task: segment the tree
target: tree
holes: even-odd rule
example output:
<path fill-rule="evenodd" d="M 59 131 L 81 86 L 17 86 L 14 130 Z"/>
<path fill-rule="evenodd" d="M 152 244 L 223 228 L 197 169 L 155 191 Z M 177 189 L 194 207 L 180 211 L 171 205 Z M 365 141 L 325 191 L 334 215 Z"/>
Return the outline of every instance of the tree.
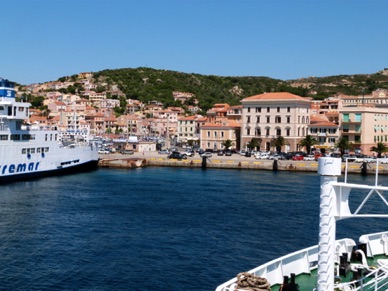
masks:
<path fill-rule="evenodd" d="M 353 144 L 349 142 L 349 140 L 347 138 L 341 137 L 335 145 L 336 148 L 340 150 L 341 156 L 344 155 L 347 150 L 353 149 Z"/>
<path fill-rule="evenodd" d="M 373 146 L 369 149 L 372 151 L 377 153 L 377 157 L 381 159 L 382 153 L 388 152 L 388 147 L 382 142 L 378 142 L 376 146 Z"/>
<path fill-rule="evenodd" d="M 282 136 L 278 136 L 277 138 L 273 138 L 271 141 L 271 146 L 276 148 L 276 152 L 279 153 L 281 152 L 281 148 L 284 146 L 289 144 L 287 140 Z"/>
<path fill-rule="evenodd" d="M 225 147 L 226 150 L 233 146 L 234 144 L 234 142 L 228 139 L 224 141 L 220 144 L 224 147 Z"/>
<path fill-rule="evenodd" d="M 319 144 L 318 140 L 314 138 L 314 137 L 310 135 L 306 135 L 306 137 L 299 142 L 299 145 L 306 148 L 306 151 L 309 155 L 311 152 L 311 147 L 314 145 Z"/>
<path fill-rule="evenodd" d="M 247 148 L 250 150 L 254 150 L 256 148 L 260 148 L 260 145 L 262 140 L 258 138 L 254 138 L 249 142 L 247 144 Z"/>

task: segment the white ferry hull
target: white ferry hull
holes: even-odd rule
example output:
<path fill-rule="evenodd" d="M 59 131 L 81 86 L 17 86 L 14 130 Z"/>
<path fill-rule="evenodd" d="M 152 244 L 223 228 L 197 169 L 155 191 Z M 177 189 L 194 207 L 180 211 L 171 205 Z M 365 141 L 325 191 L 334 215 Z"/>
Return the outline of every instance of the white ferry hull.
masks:
<path fill-rule="evenodd" d="M 72 148 L 70 147 L 61 147 L 56 143 L 35 143 L 31 142 L 23 143 L 19 145 L 0 145 L 0 182 L 20 180 L 52 175 L 56 175 L 96 169 L 98 162 L 97 148 L 91 145 L 80 146 Z M 29 149 L 34 149 L 33 153 L 22 152 L 26 147 Z M 49 149 L 46 153 L 42 149 Z M 39 153 L 37 149 L 41 149 Z"/>
<path fill-rule="evenodd" d="M 96 168 L 98 161 L 98 153 L 97 148 L 94 144 L 89 142 L 86 133 L 81 134 L 77 131 L 65 134 L 56 130 L 55 126 L 50 126 L 37 124 L 31 125 L 28 121 L 30 104 L 16 101 L 16 95 L 13 82 L 0 78 L 0 182 L 7 181 L 12 181 L 58 174 L 71 173 L 82 170 L 88 170 Z"/>

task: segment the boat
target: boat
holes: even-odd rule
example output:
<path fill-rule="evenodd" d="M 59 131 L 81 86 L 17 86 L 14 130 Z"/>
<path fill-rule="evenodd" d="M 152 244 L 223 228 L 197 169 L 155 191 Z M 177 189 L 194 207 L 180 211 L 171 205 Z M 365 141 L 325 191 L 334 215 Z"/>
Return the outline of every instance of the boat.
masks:
<path fill-rule="evenodd" d="M 348 163 L 343 169 L 340 158 L 320 157 L 318 161 L 318 171 L 321 181 L 320 190 L 319 227 L 318 244 L 292 253 L 273 260 L 248 271 L 240 273 L 235 277 L 217 287 L 216 291 L 256 290 L 254 291 L 275 290 L 289 291 L 294 290 L 336 291 L 343 290 L 388 290 L 388 231 L 384 230 L 376 233 L 366 233 L 360 236 L 356 242 L 353 238 L 336 239 L 336 222 L 341 219 L 358 218 L 388 218 L 386 213 L 368 213 L 364 207 L 370 199 L 381 199 L 381 205 L 388 206 L 388 201 L 383 191 L 388 191 L 388 187 L 380 185 L 378 158 L 375 170 L 374 185 L 349 183 L 347 173 Z M 349 204 L 351 190 L 361 191 L 363 199 L 357 208 L 351 212 Z M 344 168 L 344 181 L 339 183 L 338 179 Z"/>
<path fill-rule="evenodd" d="M 16 100 L 16 92 L 14 83 L 6 79 L 0 78 L 0 182 L 6 182 L 52 175 L 57 175 L 89 170 L 95 169 L 98 164 L 98 148 L 94 143 L 89 141 L 88 136 L 85 132 L 80 133 L 75 130 L 72 132 L 62 132 L 55 126 L 44 126 L 40 124 L 29 124 L 30 107 L 30 103 Z"/>

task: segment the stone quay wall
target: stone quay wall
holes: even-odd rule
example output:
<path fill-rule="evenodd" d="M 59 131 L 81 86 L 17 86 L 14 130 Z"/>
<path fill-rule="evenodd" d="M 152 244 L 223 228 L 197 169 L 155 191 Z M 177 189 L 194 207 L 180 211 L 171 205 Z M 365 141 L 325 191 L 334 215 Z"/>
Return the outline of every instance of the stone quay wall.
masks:
<path fill-rule="evenodd" d="M 98 164 L 102 167 L 117 168 L 132 168 L 153 166 L 166 167 L 181 167 L 204 168 L 231 169 L 267 170 L 270 171 L 289 171 L 312 172 L 317 172 L 318 168 L 318 162 L 296 161 L 281 160 L 277 161 L 267 160 L 243 159 L 211 158 L 210 159 L 194 158 L 183 160 L 168 159 L 165 157 L 141 157 L 125 158 L 121 157 L 107 158 L 103 157 Z M 366 168 L 362 169 L 362 164 L 356 163 L 348 163 L 348 173 L 371 174 L 375 174 L 377 169 L 380 174 L 384 175 L 388 174 L 388 164 L 382 164 L 370 163 L 366 164 Z M 342 163 L 342 170 L 344 171 L 347 163 Z"/>

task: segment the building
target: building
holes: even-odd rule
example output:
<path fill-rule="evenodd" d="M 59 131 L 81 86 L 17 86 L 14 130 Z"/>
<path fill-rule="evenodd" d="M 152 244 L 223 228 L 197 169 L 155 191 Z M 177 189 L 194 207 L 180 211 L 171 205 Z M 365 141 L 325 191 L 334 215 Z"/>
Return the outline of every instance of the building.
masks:
<path fill-rule="evenodd" d="M 317 115 L 311 115 L 310 119 L 309 132 L 308 134 L 315 138 L 319 143 L 313 146 L 323 152 L 331 152 L 335 150 L 335 145 L 338 141 L 340 134 L 339 127 L 338 123 L 330 122 L 325 114 L 321 114 Z"/>
<path fill-rule="evenodd" d="M 359 106 L 357 107 L 344 107 L 340 112 L 340 122 L 341 136 L 349 140 L 353 145 L 354 151 L 359 151 L 364 154 L 369 155 L 374 154 L 370 150 L 371 146 L 375 146 L 379 142 L 388 143 L 388 112 L 387 108 L 371 106 Z"/>
<path fill-rule="evenodd" d="M 178 144 L 179 143 L 186 143 L 190 141 L 198 142 L 200 135 L 200 128 L 198 120 L 202 120 L 202 116 L 200 115 L 196 115 L 194 116 L 190 116 L 178 118 L 177 137 Z"/>
<path fill-rule="evenodd" d="M 232 148 L 240 148 L 240 124 L 234 120 L 230 120 L 223 118 L 213 122 L 208 122 L 202 125 L 200 129 L 200 145 L 202 149 L 210 149 L 216 151 L 224 148 L 223 143 L 227 140 L 231 140 L 232 144 L 233 144 Z"/>
<path fill-rule="evenodd" d="M 273 150 L 271 147 L 271 141 L 280 136 L 284 137 L 288 144 L 281 150 L 286 152 L 299 150 L 299 142 L 307 135 L 310 122 L 310 113 L 311 99 L 285 92 L 275 92 L 271 93 L 266 93 L 253 96 L 241 100 L 242 106 L 241 148 L 246 148 L 248 143 L 253 139 L 257 139 L 261 141 L 260 150 L 264 150 L 268 151 Z"/>

